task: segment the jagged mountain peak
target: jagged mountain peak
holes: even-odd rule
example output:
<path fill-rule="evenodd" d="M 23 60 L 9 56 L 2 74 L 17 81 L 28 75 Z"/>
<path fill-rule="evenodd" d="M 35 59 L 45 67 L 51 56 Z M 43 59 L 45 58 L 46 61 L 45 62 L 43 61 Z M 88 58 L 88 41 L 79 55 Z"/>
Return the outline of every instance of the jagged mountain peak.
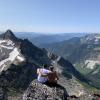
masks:
<path fill-rule="evenodd" d="M 0 37 L 3 39 L 8 39 L 14 41 L 18 40 L 17 39 L 17 38 L 12 31 L 8 29 L 5 33 L 1 34 Z"/>
<path fill-rule="evenodd" d="M 14 35 L 12 31 L 13 30 L 8 29 L 8 31 L 7 29 L 5 33 L 10 33 L 8 34 Z"/>

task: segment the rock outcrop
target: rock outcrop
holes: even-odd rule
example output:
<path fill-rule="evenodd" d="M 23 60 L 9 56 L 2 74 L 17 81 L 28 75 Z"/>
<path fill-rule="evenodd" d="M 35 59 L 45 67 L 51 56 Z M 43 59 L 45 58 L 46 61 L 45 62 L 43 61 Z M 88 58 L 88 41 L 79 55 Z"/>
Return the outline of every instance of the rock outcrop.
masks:
<path fill-rule="evenodd" d="M 4 88 L 0 87 L 0 100 L 7 100 L 7 96 L 6 91 Z"/>
<path fill-rule="evenodd" d="M 66 89 L 63 89 L 65 88 L 60 85 L 58 85 L 51 87 L 47 85 L 39 83 L 35 81 L 34 80 L 26 91 L 23 96 L 23 100 L 67 100 L 68 95 L 66 91 Z"/>
<path fill-rule="evenodd" d="M 100 95 L 99 94 L 95 94 L 85 93 L 85 94 L 80 96 L 80 97 L 75 96 L 77 95 L 68 95 L 67 91 L 66 90 L 63 86 L 58 84 L 55 86 L 51 86 L 37 82 L 37 80 L 34 80 L 30 85 L 26 91 L 23 95 L 22 98 L 22 100 L 100 100 Z"/>

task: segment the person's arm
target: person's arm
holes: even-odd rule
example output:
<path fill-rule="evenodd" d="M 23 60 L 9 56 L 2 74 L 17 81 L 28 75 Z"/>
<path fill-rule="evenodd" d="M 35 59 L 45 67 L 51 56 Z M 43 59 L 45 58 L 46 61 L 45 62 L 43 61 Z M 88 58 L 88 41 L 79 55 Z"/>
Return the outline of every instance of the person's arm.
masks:
<path fill-rule="evenodd" d="M 40 73 L 38 68 L 37 70 L 37 74 L 39 74 Z"/>
<path fill-rule="evenodd" d="M 45 73 L 41 73 L 41 76 L 45 77 L 49 76 L 48 75 L 51 71 L 45 69 Z"/>
<path fill-rule="evenodd" d="M 39 74 L 43 77 L 47 77 L 49 75 L 47 74 L 43 74 L 40 69 L 37 69 L 37 74 Z"/>
<path fill-rule="evenodd" d="M 41 74 L 42 77 L 47 77 L 49 75 L 47 74 Z"/>
<path fill-rule="evenodd" d="M 48 70 L 44 70 L 46 71 L 44 75 L 44 73 L 41 73 L 41 76 L 46 77 L 49 75 L 50 71 Z"/>
<path fill-rule="evenodd" d="M 55 72 L 57 80 L 59 80 L 59 78 L 57 74 L 57 72 Z"/>

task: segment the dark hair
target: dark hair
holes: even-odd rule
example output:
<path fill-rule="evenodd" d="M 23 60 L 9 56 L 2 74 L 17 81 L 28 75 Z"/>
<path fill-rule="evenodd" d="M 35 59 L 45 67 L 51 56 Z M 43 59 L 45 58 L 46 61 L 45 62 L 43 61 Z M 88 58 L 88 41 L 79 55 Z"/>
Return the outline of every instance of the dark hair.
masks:
<path fill-rule="evenodd" d="M 44 63 L 43 68 L 48 68 L 48 66 L 49 65 L 45 64 Z"/>
<path fill-rule="evenodd" d="M 48 68 L 52 71 L 55 69 L 53 68 L 55 67 L 51 66 Z"/>

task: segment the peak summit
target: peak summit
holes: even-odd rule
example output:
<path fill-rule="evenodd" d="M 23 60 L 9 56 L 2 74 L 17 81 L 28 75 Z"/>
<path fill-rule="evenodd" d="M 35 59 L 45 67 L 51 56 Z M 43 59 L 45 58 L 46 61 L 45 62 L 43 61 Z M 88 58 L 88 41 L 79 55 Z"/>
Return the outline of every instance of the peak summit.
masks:
<path fill-rule="evenodd" d="M 5 39 L 9 39 L 13 41 L 16 41 L 17 39 L 13 32 L 11 30 L 7 30 L 6 32 L 0 35 L 0 38 Z"/>
<path fill-rule="evenodd" d="M 8 34 L 14 35 L 12 31 L 8 29 L 5 33 Z"/>
<path fill-rule="evenodd" d="M 3 35 L 3 38 L 6 39 L 16 40 L 17 38 L 16 37 L 11 30 L 7 30 Z"/>

